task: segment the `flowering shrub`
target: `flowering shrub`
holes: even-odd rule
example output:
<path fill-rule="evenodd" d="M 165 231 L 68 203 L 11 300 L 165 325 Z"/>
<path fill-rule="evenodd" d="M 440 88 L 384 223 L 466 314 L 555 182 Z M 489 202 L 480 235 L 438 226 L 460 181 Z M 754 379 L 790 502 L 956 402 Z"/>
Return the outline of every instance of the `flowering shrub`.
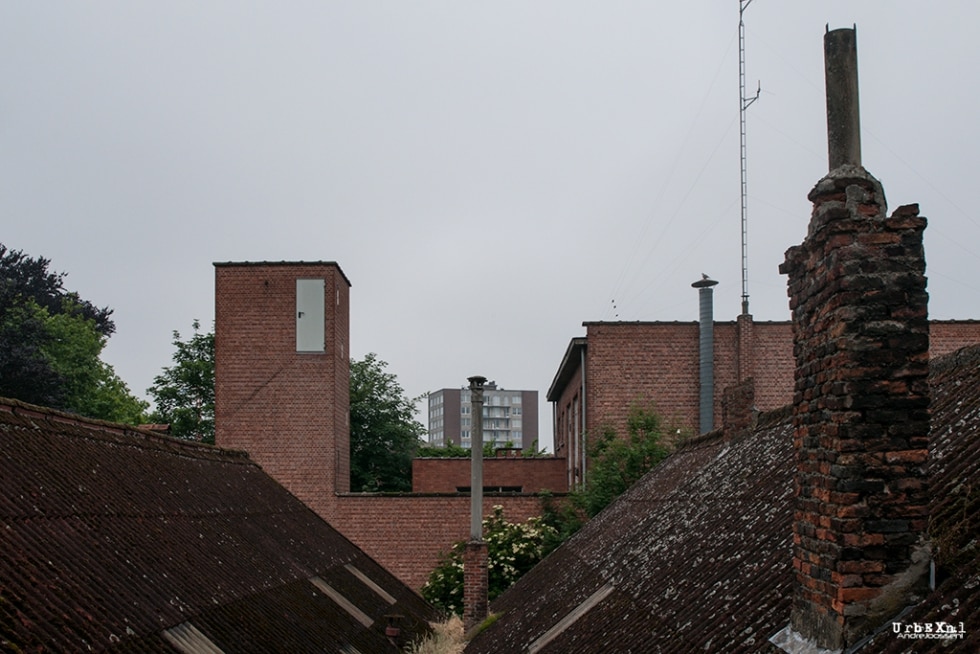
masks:
<path fill-rule="evenodd" d="M 554 528 L 543 523 L 541 518 L 533 517 L 523 523 L 510 523 L 504 519 L 502 506 L 493 506 L 493 514 L 483 520 L 483 531 L 488 553 L 488 599 L 492 601 L 552 550 L 557 542 L 557 533 Z M 452 546 L 449 552 L 443 555 L 439 564 L 432 572 L 422 590 L 422 596 L 435 606 L 452 613 L 463 614 L 463 557 L 466 545 L 466 541 L 459 541 Z"/>

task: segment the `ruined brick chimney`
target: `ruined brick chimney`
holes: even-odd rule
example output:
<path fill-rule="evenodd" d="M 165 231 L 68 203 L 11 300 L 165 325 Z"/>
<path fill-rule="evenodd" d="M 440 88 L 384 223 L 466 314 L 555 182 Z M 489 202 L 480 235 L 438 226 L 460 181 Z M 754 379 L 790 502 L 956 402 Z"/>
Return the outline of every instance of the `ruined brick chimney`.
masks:
<path fill-rule="evenodd" d="M 925 582 L 928 570 L 926 465 L 929 418 L 927 293 L 922 235 L 926 224 L 915 205 L 898 208 L 889 218 L 881 184 L 861 166 L 857 106 L 856 30 L 829 31 L 825 37 L 830 171 L 809 194 L 813 209 L 806 240 L 788 251 L 780 272 L 787 274 L 795 344 L 794 442 L 797 454 L 793 546 L 796 581 L 790 625 L 772 640 L 786 651 L 842 651 L 900 612 Z"/>

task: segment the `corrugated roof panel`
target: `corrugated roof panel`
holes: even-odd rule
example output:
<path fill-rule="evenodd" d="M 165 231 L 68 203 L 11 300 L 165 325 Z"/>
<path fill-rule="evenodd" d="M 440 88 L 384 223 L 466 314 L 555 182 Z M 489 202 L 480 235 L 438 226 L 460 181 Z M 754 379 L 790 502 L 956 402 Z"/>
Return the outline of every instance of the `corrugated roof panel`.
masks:
<path fill-rule="evenodd" d="M 163 637 L 183 654 L 224 654 L 223 650 L 219 648 L 189 622 L 185 622 L 172 628 L 163 631 Z"/>
<path fill-rule="evenodd" d="M 0 633 L 9 644 L 23 650 L 153 652 L 174 652 L 163 632 L 188 623 L 221 651 L 336 651 L 346 646 L 370 653 L 388 648 L 382 617 L 391 611 L 406 616 L 401 626 L 405 639 L 429 631 L 428 622 L 436 617 L 432 608 L 279 485 L 242 454 L 70 416 L 0 398 Z M 360 623 L 306 580 L 318 576 L 339 593 L 352 599 L 366 617 Z M 378 586 L 373 588 L 351 572 L 350 564 Z"/>

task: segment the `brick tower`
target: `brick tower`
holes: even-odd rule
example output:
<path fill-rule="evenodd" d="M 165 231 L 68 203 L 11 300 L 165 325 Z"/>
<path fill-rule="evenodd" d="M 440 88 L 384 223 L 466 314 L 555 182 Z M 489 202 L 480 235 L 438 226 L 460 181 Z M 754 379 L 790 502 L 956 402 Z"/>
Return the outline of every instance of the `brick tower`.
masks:
<path fill-rule="evenodd" d="M 215 264 L 215 386 L 216 445 L 244 450 L 271 475 L 326 520 L 335 517 L 336 493 L 349 491 L 349 281 L 335 262 L 229 262 Z"/>

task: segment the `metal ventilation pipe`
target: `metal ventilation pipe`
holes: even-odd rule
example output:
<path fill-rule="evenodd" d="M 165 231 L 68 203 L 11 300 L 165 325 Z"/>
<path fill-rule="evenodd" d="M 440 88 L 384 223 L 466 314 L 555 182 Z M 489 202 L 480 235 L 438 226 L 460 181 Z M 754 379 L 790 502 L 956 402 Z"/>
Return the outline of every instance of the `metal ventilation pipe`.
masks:
<path fill-rule="evenodd" d="M 691 285 L 699 290 L 699 365 L 700 387 L 699 410 L 699 433 L 706 433 L 712 430 L 714 425 L 714 416 L 713 409 L 714 397 L 713 294 L 712 287 L 719 283 L 711 279 L 703 273 L 701 279 Z"/>

